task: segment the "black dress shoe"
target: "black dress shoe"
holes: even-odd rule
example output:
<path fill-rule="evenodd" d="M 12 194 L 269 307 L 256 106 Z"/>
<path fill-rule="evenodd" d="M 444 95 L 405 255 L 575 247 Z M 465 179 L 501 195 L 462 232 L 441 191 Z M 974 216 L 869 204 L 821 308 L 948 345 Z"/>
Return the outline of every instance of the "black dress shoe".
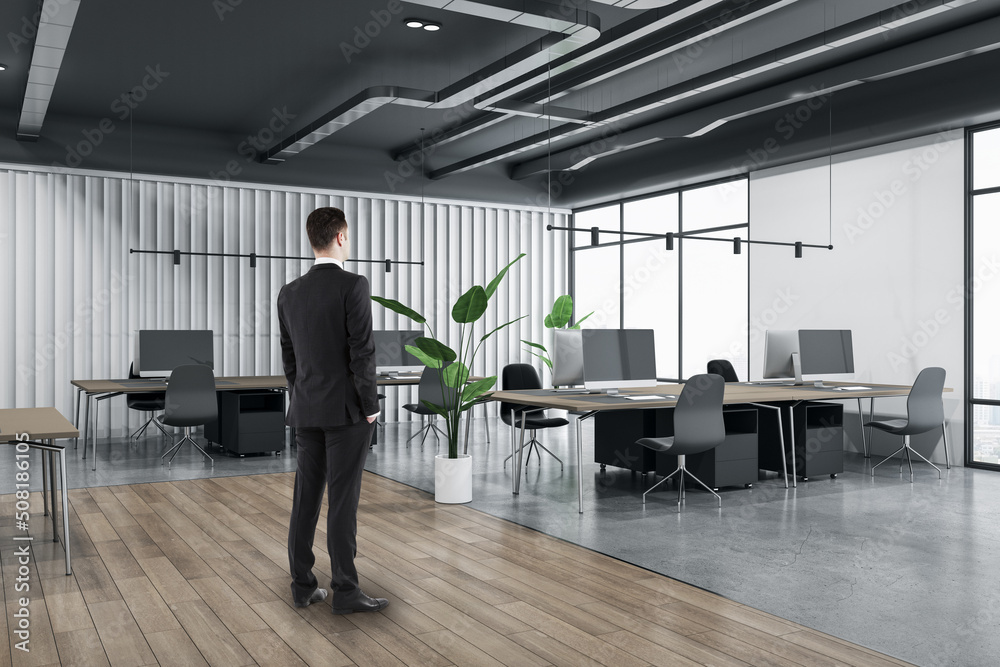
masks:
<path fill-rule="evenodd" d="M 368 612 L 379 611 L 388 605 L 388 600 L 384 598 L 374 598 L 367 595 L 359 589 L 354 593 L 346 596 L 340 597 L 335 594 L 333 602 L 333 614 L 349 614 L 357 612 Z"/>
<path fill-rule="evenodd" d="M 320 588 L 316 588 L 307 599 L 303 601 L 295 600 L 294 603 L 295 607 L 300 608 L 308 607 L 311 604 L 315 602 L 321 602 L 326 599 L 327 593 L 326 589 Z"/>

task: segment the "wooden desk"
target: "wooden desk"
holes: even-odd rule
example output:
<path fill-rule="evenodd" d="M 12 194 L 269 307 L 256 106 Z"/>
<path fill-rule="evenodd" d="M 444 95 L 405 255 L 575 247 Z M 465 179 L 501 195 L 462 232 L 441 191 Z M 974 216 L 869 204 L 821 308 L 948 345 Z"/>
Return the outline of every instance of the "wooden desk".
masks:
<path fill-rule="evenodd" d="M 59 542 L 56 516 L 54 454 L 59 453 L 62 503 L 63 543 L 67 575 L 72 575 L 68 515 L 68 492 L 66 479 L 65 448 L 54 444 L 53 439 L 78 437 L 79 431 L 62 415 L 54 408 L 0 409 L 0 442 L 18 443 L 18 435 L 27 434 L 28 440 L 24 442 L 28 447 L 41 450 L 43 454 L 42 462 L 43 500 L 45 516 L 49 514 L 49 497 L 45 486 L 51 489 L 53 540 Z M 15 540 L 26 540 L 31 538 L 14 537 Z"/>
<path fill-rule="evenodd" d="M 80 426 L 80 410 L 81 400 L 84 395 L 88 398 L 84 407 L 83 438 L 83 457 L 85 460 L 88 440 L 92 441 L 93 468 L 96 472 L 96 434 L 98 422 L 100 402 L 124 394 L 133 393 L 164 392 L 167 385 L 161 378 L 133 378 L 127 379 L 75 380 L 70 383 L 77 388 L 75 423 Z M 224 376 L 216 378 L 216 391 L 226 391 L 262 389 L 287 391 L 287 382 L 284 374 L 270 376 Z M 391 376 L 376 376 L 378 386 L 397 386 L 418 384 L 420 380 L 420 373 Z M 94 402 L 94 431 L 91 437 L 91 402 Z"/>
<path fill-rule="evenodd" d="M 493 400 L 543 408 L 562 409 L 579 414 L 576 426 L 577 454 L 577 478 L 579 513 L 583 513 L 582 470 L 582 422 L 601 411 L 664 408 L 673 408 L 683 388 L 682 384 L 662 384 L 652 388 L 623 390 L 620 396 L 641 395 L 663 395 L 668 397 L 662 400 L 631 401 L 625 398 L 596 394 L 579 394 L 563 393 L 548 389 L 536 390 L 496 391 L 489 397 Z M 804 401 L 815 401 L 857 399 L 860 411 L 862 398 L 870 398 L 908 395 L 911 386 L 849 382 L 830 382 L 821 387 L 810 385 L 798 386 L 746 383 L 726 383 L 723 404 L 749 404 L 778 411 L 779 434 L 782 433 L 780 408 L 788 406 L 790 420 L 792 407 Z M 520 449 L 516 447 L 512 428 L 511 437 L 512 454 L 517 462 L 513 469 L 520 470 Z M 520 474 L 512 476 L 512 493 L 519 493 Z M 854 390 L 837 389 L 862 385 L 866 389 Z M 783 460 L 786 446 L 782 435 L 781 445 Z M 796 474 L 794 456 L 792 475 L 794 487 Z M 784 472 L 786 488 L 788 485 L 787 466 Z M 522 427 L 521 440 L 523 445 L 524 431 Z M 862 440 L 866 442 L 862 428 Z"/>

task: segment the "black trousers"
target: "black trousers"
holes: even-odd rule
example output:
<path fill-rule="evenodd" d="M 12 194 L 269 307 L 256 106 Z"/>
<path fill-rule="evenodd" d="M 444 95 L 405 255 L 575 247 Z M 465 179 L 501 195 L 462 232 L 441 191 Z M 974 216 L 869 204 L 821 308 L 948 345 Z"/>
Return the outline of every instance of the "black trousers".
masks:
<path fill-rule="evenodd" d="M 295 601 L 305 601 L 319 585 L 312 571 L 315 561 L 313 544 L 325 487 L 328 495 L 327 546 L 332 568 L 331 592 L 339 597 L 349 594 L 359 587 L 354 560 L 357 549 L 357 514 L 363 469 L 375 425 L 364 420 L 348 426 L 319 428 L 296 428 L 297 466 L 288 542 L 292 594 Z"/>

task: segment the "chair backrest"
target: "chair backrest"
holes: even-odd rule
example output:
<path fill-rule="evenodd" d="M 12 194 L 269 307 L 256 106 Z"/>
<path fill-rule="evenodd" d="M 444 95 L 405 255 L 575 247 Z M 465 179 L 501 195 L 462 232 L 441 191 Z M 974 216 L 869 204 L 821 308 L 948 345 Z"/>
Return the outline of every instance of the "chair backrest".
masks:
<path fill-rule="evenodd" d="M 725 359 L 714 359 L 707 362 L 707 373 L 722 376 L 725 382 L 738 382 L 739 378 L 731 362 Z"/>
<path fill-rule="evenodd" d="M 920 371 L 912 386 L 907 399 L 907 425 L 905 429 L 907 433 L 912 434 L 920 433 L 941 427 L 944 421 L 943 400 L 942 396 L 946 374 L 944 369 L 939 367 L 929 367 Z"/>
<path fill-rule="evenodd" d="M 501 374 L 501 390 L 542 389 L 540 377 L 534 367 L 529 364 L 517 363 L 519 364 L 509 364 L 504 367 Z M 500 414 L 503 421 L 509 424 L 511 410 L 518 413 L 526 409 L 536 409 L 532 407 L 519 404 L 501 402 L 500 409 Z"/>
<path fill-rule="evenodd" d="M 442 373 L 442 369 L 437 369 L 426 367 L 422 370 L 420 381 L 418 387 L 418 400 L 423 406 L 423 400 L 448 409 L 450 401 L 446 401 L 445 390 L 453 396 L 451 388 L 445 386 L 443 382 Z"/>
<path fill-rule="evenodd" d="M 725 440 L 725 431 L 722 407 L 725 385 L 722 376 L 714 374 L 701 374 L 690 377 L 684 385 L 677 402 L 673 417 L 675 442 L 688 448 L 702 447 L 707 450 L 719 445 Z"/>
<path fill-rule="evenodd" d="M 161 391 L 159 392 L 130 392 L 125 394 L 126 400 L 126 405 L 130 408 L 138 410 L 163 409 L 163 403 L 165 399 L 165 393 Z M 134 373 L 134 362 L 130 364 L 128 378 L 133 379 L 141 377 Z"/>
<path fill-rule="evenodd" d="M 209 366 L 200 364 L 180 365 L 172 371 L 167 386 L 164 409 L 163 423 L 174 426 L 192 426 L 204 424 L 217 419 L 217 398 L 214 372 Z"/>

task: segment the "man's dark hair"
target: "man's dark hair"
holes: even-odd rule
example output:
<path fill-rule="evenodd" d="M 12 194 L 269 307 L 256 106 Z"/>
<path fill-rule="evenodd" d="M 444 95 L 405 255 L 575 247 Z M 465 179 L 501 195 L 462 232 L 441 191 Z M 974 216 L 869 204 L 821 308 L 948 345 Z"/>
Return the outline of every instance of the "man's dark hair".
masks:
<path fill-rule="evenodd" d="M 315 210 L 308 216 L 306 226 L 307 234 L 312 248 L 323 251 L 329 247 L 338 234 L 347 232 L 348 226 L 344 212 L 340 209 L 333 207 L 323 207 Z"/>

